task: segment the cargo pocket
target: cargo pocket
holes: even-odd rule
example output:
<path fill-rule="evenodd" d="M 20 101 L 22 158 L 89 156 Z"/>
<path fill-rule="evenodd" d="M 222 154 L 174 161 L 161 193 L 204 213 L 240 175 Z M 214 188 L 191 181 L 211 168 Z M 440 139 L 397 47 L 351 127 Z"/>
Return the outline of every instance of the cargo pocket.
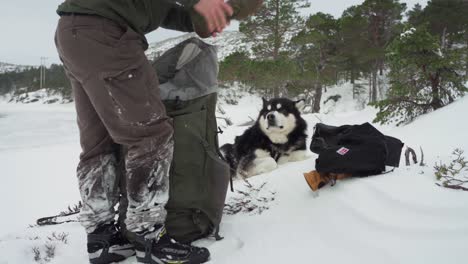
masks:
<path fill-rule="evenodd" d="M 174 154 L 170 182 L 170 198 L 168 203 L 168 207 L 183 208 L 193 208 L 198 201 L 194 200 L 197 198 L 201 199 L 200 195 L 203 191 L 203 184 L 200 180 L 203 176 L 204 170 L 205 158 L 204 154 L 207 142 L 203 139 L 206 132 L 205 122 L 206 124 L 206 110 L 204 109 L 197 112 L 177 116 L 173 116 L 174 132 Z"/>
<path fill-rule="evenodd" d="M 141 62 L 127 68 L 118 72 L 107 72 L 102 74 L 103 81 L 114 108 L 115 113 L 121 121 L 127 125 L 138 125 L 143 126 L 166 117 L 165 111 L 161 101 L 160 101 L 157 87 L 158 85 L 154 78 L 148 70 L 145 63 Z"/>

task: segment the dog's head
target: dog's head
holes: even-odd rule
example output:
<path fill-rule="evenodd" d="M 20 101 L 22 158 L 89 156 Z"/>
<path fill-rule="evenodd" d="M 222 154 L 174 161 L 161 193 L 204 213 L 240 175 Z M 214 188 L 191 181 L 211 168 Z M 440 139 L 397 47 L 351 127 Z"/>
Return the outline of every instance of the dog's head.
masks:
<path fill-rule="evenodd" d="M 258 119 L 261 130 L 268 136 L 273 143 L 282 144 L 287 141 L 287 136 L 295 129 L 297 120 L 300 118 L 300 112 L 304 106 L 304 100 L 294 101 L 284 98 L 276 98 L 268 101 L 263 98 L 263 106 Z"/>

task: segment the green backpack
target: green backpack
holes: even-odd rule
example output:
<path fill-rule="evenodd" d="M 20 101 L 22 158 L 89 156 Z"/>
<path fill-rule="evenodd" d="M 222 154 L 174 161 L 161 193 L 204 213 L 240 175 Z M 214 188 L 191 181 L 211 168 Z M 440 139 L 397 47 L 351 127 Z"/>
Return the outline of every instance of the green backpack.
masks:
<path fill-rule="evenodd" d="M 213 234 L 219 239 L 218 233 L 230 178 L 230 170 L 228 165 L 223 161 L 219 152 L 218 135 L 218 129 L 215 115 L 217 99 L 217 83 L 218 65 L 215 47 L 207 44 L 196 38 L 191 38 L 171 49 L 155 60 L 153 64 L 159 76 L 161 96 L 169 116 L 173 118 L 175 147 L 173 160 L 170 173 L 170 197 L 166 207 L 168 214 L 166 222 L 166 227 L 170 235 L 181 242 L 190 242 Z"/>

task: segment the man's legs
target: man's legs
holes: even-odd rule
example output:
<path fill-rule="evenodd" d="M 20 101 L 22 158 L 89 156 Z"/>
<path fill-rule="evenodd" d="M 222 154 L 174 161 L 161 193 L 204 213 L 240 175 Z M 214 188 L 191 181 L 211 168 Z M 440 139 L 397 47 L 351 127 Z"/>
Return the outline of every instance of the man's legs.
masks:
<path fill-rule="evenodd" d="M 146 59 L 141 59 L 144 54 L 141 50 L 140 59 L 130 63 L 127 69 L 115 72 L 103 72 L 100 78 L 92 78 L 88 80 L 85 89 L 93 105 L 110 134 L 112 139 L 125 147 L 126 190 L 128 203 L 125 223 L 128 230 L 132 232 L 138 232 L 150 229 L 156 225 L 161 225 L 165 222 L 166 212 L 164 207 L 168 200 L 169 188 L 168 179 L 173 150 L 172 131 L 172 126 L 165 112 L 164 106 L 158 96 L 157 81 L 154 70 Z"/>
<path fill-rule="evenodd" d="M 106 130 L 113 141 L 126 147 L 127 151 L 125 157 L 127 190 L 129 203 L 126 222 L 128 230 L 135 232 L 142 231 L 164 222 L 166 214 L 164 207 L 168 199 L 168 174 L 172 157 L 173 146 L 171 125 L 159 96 L 158 85 L 156 74 L 147 60 L 143 51 L 143 44 L 138 34 L 130 30 L 126 31 L 106 19 L 94 17 L 78 17 L 62 17 L 59 27 L 57 37 L 60 54 L 68 70 L 82 86 L 90 104 L 89 108 L 94 109 Z M 91 156 L 87 163 L 95 165 L 80 167 L 79 178 L 87 178 L 87 175 L 105 172 L 100 180 L 84 181 L 82 190 L 84 195 L 95 196 L 95 200 L 104 202 L 99 204 L 104 207 L 114 203 L 118 197 L 92 194 L 94 190 L 88 186 L 102 182 L 110 190 L 118 183 L 110 176 L 115 170 L 109 169 L 117 161 L 111 157 L 95 157 Z M 109 218 L 111 211 L 103 212 L 91 208 L 90 212 L 100 219 Z M 93 220 L 92 216 L 84 215 L 85 219 Z M 106 169 L 95 170 L 95 166 Z"/>
<path fill-rule="evenodd" d="M 124 171 L 121 160 L 121 147 L 114 143 L 94 109 L 81 84 L 71 73 L 66 70 L 71 83 L 74 95 L 82 151 L 77 171 L 78 181 L 83 204 L 79 220 L 85 228 L 88 234 L 88 241 L 87 245 L 90 262 L 94 264 L 104 264 L 122 260 L 135 254 L 134 248 L 124 236 L 114 222 L 115 212 L 114 208 L 121 197 L 119 190 L 119 185 L 125 182 L 123 177 Z"/>
<path fill-rule="evenodd" d="M 126 176 L 124 160 L 125 150 L 113 141 L 96 112 L 82 86 L 70 73 L 66 73 L 71 83 L 77 115 L 77 121 L 80 134 L 80 142 L 82 150 L 77 171 L 78 182 L 83 205 L 79 219 L 81 223 L 85 228 L 87 233 L 91 233 L 102 224 L 111 223 L 115 217 L 115 205 L 119 203 L 118 214 L 119 226 L 126 232 L 126 227 L 125 222 L 128 204 L 125 174 Z M 109 186 L 108 182 L 115 182 Z"/>
<path fill-rule="evenodd" d="M 80 216 L 80 221 L 89 233 L 93 232 L 100 224 L 113 222 L 115 216 L 115 212 L 114 208 L 118 201 L 120 195 L 119 190 L 119 177 L 122 172 L 118 170 L 116 152 L 118 151 L 118 147 L 113 141 L 99 118 L 80 83 L 69 74 L 69 78 L 72 84 L 77 115 L 77 121 L 80 133 L 80 140 L 82 151 L 79 164 L 77 170 L 78 181 L 83 204 Z"/>
<path fill-rule="evenodd" d="M 169 197 L 169 171 L 173 153 L 173 129 L 160 98 L 156 73 L 144 54 L 144 42 L 139 34 L 130 29 L 124 30 L 113 22 L 103 18 L 88 16 L 62 17 L 57 32 L 58 50 L 67 69 L 81 85 L 90 103 L 112 140 L 125 148 L 126 187 L 128 203 L 125 225 L 132 235 L 133 242 L 138 253 L 138 260 L 143 263 L 155 263 L 180 262 L 201 263 L 206 261 L 209 256 L 208 250 L 177 243 L 166 235 L 163 227 L 166 216 L 165 206 Z M 97 194 L 95 200 L 103 201 L 104 207 L 114 203 L 116 197 Z M 117 183 L 104 177 L 100 182 L 109 189 Z M 100 159 L 101 167 L 108 168 L 108 164 L 115 164 L 115 160 Z M 81 172 L 84 178 L 97 172 L 91 169 Z M 82 189 L 85 197 L 94 189 Z M 90 210 L 97 215 L 101 212 Z M 86 216 L 87 220 L 94 217 Z M 93 181 L 94 185 L 100 181 Z M 103 219 L 107 217 L 98 216 Z"/>

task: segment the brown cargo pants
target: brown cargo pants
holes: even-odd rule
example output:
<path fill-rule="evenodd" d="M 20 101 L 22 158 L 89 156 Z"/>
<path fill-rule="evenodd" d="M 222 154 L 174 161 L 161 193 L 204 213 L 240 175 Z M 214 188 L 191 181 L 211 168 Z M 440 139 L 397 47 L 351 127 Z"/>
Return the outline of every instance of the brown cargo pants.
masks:
<path fill-rule="evenodd" d="M 147 45 L 144 38 L 131 29 L 122 27 L 110 20 L 94 16 L 76 16 L 62 16 L 59 21 L 55 39 L 58 52 L 71 82 L 74 94 L 82 151 L 77 171 L 78 180 L 83 204 L 80 220 L 88 233 L 93 232 L 97 226 L 114 220 L 116 213 L 114 209 L 122 194 L 128 204 L 125 222 L 128 230 L 134 232 L 147 230 L 158 224 L 164 223 L 166 216 L 165 205 L 168 199 L 169 183 L 169 171 L 173 153 L 173 129 L 159 96 L 158 79 L 154 70 L 144 54 Z M 124 172 L 120 169 L 118 163 L 119 147 L 124 147 Z M 125 187 L 120 188 L 122 182 L 126 182 Z"/>

